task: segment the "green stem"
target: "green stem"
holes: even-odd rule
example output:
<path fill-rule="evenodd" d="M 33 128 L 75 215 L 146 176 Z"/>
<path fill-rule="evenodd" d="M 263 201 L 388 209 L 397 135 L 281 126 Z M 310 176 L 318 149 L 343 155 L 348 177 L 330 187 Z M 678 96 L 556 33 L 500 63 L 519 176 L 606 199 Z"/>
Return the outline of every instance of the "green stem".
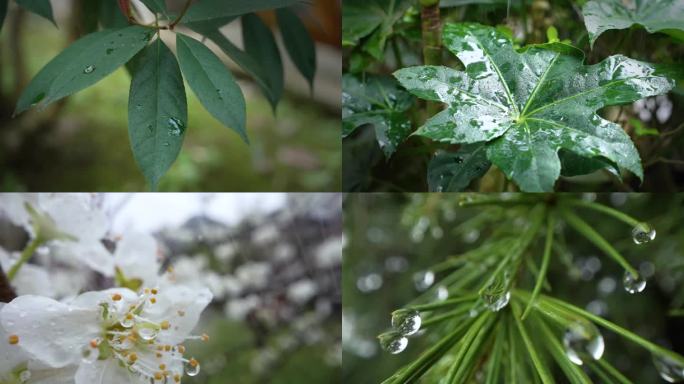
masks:
<path fill-rule="evenodd" d="M 192 1 L 190 0 L 186 0 L 186 3 L 183 9 L 177 18 L 170 24 L 169 23 L 168 29 L 173 30 L 176 25 L 180 22 L 187 12 L 190 7 L 192 3 Z"/>
<path fill-rule="evenodd" d="M 612 258 L 634 277 L 638 277 L 639 275 L 636 269 L 631 266 L 618 251 L 587 223 L 573 213 L 566 209 L 563 209 L 562 212 L 565 219 L 574 229 L 584 236 L 605 253 Z"/>
<path fill-rule="evenodd" d="M 532 293 L 532 296 L 526 307 L 521 318 L 523 320 L 526 318 L 542 288 L 550 260 L 550 256 L 553 243 L 553 235 L 555 224 L 555 216 L 552 212 L 548 217 L 546 239 L 542 262 L 535 286 Z"/>
<path fill-rule="evenodd" d="M 22 266 L 30 259 L 37 249 L 39 247 L 45 243 L 45 241 L 38 233 L 35 238 L 31 240 L 27 247 L 23 250 L 19 259 L 9 270 L 7 274 L 8 281 L 12 281 Z"/>
<path fill-rule="evenodd" d="M 544 384 L 555 383 L 545 364 L 540 359 L 535 347 L 519 317 L 520 311 L 517 302 L 511 303 L 513 314 L 514 319 L 521 337 L 527 349 L 534 366 L 540 378 Z"/>
<path fill-rule="evenodd" d="M 461 297 L 427 304 L 409 306 L 408 309 L 412 309 L 418 311 L 427 311 L 449 307 L 453 306 L 454 304 L 458 304 L 474 300 L 478 297 L 478 294 L 472 294 Z"/>
<path fill-rule="evenodd" d="M 605 205 L 583 200 L 572 199 L 564 202 L 570 205 L 588 208 L 608 215 L 613 217 L 631 226 L 638 226 L 642 222 L 618 210 L 612 208 Z"/>

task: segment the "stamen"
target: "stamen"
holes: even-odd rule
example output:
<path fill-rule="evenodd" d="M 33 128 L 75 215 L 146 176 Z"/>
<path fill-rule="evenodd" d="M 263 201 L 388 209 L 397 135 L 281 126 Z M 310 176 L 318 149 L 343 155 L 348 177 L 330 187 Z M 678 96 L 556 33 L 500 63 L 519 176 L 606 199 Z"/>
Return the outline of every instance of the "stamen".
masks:
<path fill-rule="evenodd" d="M 12 335 L 10 335 L 8 339 L 9 344 L 13 345 L 17 345 L 19 342 L 19 336 L 14 334 Z"/>
<path fill-rule="evenodd" d="M 121 294 L 117 293 L 113 293 L 115 294 L 112 294 L 112 300 L 115 301 L 120 301 L 122 298 Z"/>

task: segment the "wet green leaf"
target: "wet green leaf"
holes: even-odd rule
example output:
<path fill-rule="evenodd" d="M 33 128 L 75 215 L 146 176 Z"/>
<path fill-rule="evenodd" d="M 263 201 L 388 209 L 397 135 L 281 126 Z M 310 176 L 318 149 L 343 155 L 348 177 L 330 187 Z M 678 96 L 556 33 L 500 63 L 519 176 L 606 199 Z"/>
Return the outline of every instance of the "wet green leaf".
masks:
<path fill-rule="evenodd" d="M 245 142 L 247 142 L 246 126 L 246 107 L 244 97 L 240 88 L 235 81 L 231 73 L 216 55 L 202 43 L 188 36 L 177 33 L 177 52 L 181 68 L 186 80 L 204 107 L 218 120 L 238 133 Z"/>
<path fill-rule="evenodd" d="M 342 33 L 343 45 L 354 45 L 358 44 L 360 39 L 368 36 L 368 38 L 363 44 L 363 50 L 370 54 L 377 59 L 381 59 L 384 54 L 385 43 L 388 38 L 393 32 L 393 27 L 397 20 L 399 20 L 407 9 L 415 2 L 411 0 L 345 0 L 343 3 L 343 20 Z"/>
<path fill-rule="evenodd" d="M 428 165 L 428 174 L 427 174 L 429 189 L 434 192 L 454 192 L 464 190 L 475 179 L 484 175 L 491 166 L 486 154 L 486 147 L 482 144 L 470 144 L 462 146 L 457 152 L 438 152 Z"/>
<path fill-rule="evenodd" d="M 313 88 L 313 82 L 316 70 L 316 49 L 312 38 L 304 25 L 296 14 L 287 8 L 282 8 L 275 11 L 285 47 L 290 57 L 300 72 L 307 80 L 311 88 Z"/>
<path fill-rule="evenodd" d="M 600 117 L 596 111 L 605 106 L 628 103 L 649 96 L 665 93 L 673 87 L 673 81 L 659 75 L 654 66 L 619 55 L 612 56 L 595 65 L 585 66 L 581 57 L 538 46 L 515 52 L 509 39 L 493 28 L 475 24 L 446 24 L 443 35 L 444 45 L 464 63 L 466 71 L 457 71 L 443 66 L 423 66 L 401 69 L 394 74 L 409 91 L 421 98 L 446 103 L 446 108 L 428 120 L 416 133 L 437 141 L 452 143 L 487 142 L 487 157 L 524 191 L 551 191 L 561 171 L 561 163 L 557 152 L 562 148 L 586 158 L 604 157 L 642 178 L 643 172 L 638 153 L 629 137 L 620 126 Z"/>
<path fill-rule="evenodd" d="M 53 10 L 51 4 L 49 0 L 16 0 L 17 4 L 23 8 L 33 13 L 45 18 L 50 21 L 56 26 L 56 23 L 54 19 Z"/>
<path fill-rule="evenodd" d="M 238 16 L 260 11 L 291 6 L 302 2 L 302 0 L 232 0 L 228 1 L 224 0 L 203 0 L 193 4 L 183 19 L 184 23 L 213 20 L 230 16 Z"/>
<path fill-rule="evenodd" d="M 255 61 L 259 63 L 264 70 L 261 74 L 268 88 L 271 98 L 271 104 L 275 107 L 282 96 L 284 85 L 284 71 L 279 49 L 276 42 L 273 34 L 267 25 L 257 16 L 253 14 L 247 14 L 242 17 L 242 23 L 243 41 L 245 48 L 245 52 Z"/>
<path fill-rule="evenodd" d="M 612 29 L 625 29 L 635 25 L 641 25 L 650 33 L 661 31 L 679 36 L 684 36 L 684 3 L 680 0 L 593 0 L 586 3 L 582 9 L 585 24 L 589 34 L 591 46 L 604 31 Z M 672 29 L 677 31 L 668 31 Z"/>
<path fill-rule="evenodd" d="M 15 114 L 20 113 L 37 104 L 43 107 L 51 103 L 88 87 L 96 83 L 130 60 L 133 56 L 146 46 L 153 35 L 152 29 L 137 26 L 132 26 L 121 29 L 106 30 L 87 35 L 80 39 L 67 48 L 45 66 L 33 79 L 22 94 L 17 104 Z"/>
<path fill-rule="evenodd" d="M 141 52 L 132 61 L 133 75 L 129 97 L 128 117 L 129 121 L 129 135 L 135 159 L 153 190 L 155 189 L 160 179 L 172 165 L 181 149 L 187 124 L 187 104 L 183 79 L 176 58 L 161 40 L 157 40 Z"/>
<path fill-rule="evenodd" d="M 341 136 L 345 137 L 349 135 L 360 126 L 370 124 L 374 126 L 378 143 L 387 157 L 391 156 L 399 145 L 407 138 L 411 131 L 411 124 L 407 112 L 414 102 L 414 98 L 407 92 L 400 88 L 396 81 L 389 77 L 367 75 L 364 81 L 358 79 L 352 75 L 344 74 L 342 81 L 343 92 L 342 96 L 343 108 L 342 114 L 343 132 Z"/>
<path fill-rule="evenodd" d="M 168 13 L 168 11 L 165 0 L 141 0 L 148 9 L 154 13 L 164 15 L 167 19 L 169 18 Z"/>
<path fill-rule="evenodd" d="M 108 0 L 95 0 L 100 2 L 99 11 L 99 20 L 103 27 L 104 28 L 123 28 L 129 25 L 127 18 L 124 15 L 118 7 L 117 2 Z"/>

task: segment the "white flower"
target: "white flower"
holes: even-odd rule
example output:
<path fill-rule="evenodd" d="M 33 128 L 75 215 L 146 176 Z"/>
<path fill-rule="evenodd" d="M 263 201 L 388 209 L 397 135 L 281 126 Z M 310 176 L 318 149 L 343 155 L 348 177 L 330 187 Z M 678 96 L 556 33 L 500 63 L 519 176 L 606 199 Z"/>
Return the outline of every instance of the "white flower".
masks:
<path fill-rule="evenodd" d="M 46 269 L 40 266 L 31 264 L 24 264 L 14 277 L 11 284 L 17 295 L 21 295 L 32 294 L 48 296 L 52 295 L 54 291 L 51 283 L 51 279 L 50 275 Z M 0 247 L 0 266 L 4 272 L 9 271 L 19 258 L 18 254 L 14 253 L 10 254 Z"/>
<path fill-rule="evenodd" d="M 39 236 L 45 240 L 52 251 L 53 256 L 57 256 L 60 260 L 72 264 L 75 260 L 84 263 L 94 270 L 110 276 L 113 269 L 111 255 L 101 242 L 107 232 L 109 224 L 104 212 L 94 207 L 91 194 L 54 194 L 43 193 L 39 194 L 0 194 L 0 208 L 11 221 L 24 227 L 34 239 Z"/>
<path fill-rule="evenodd" d="M 265 262 L 256 262 L 252 263 L 244 263 L 235 270 L 235 275 L 242 285 L 257 288 L 262 288 L 267 285 L 271 272 L 271 265 Z"/>
<path fill-rule="evenodd" d="M 290 285 L 287 290 L 287 297 L 292 301 L 301 305 L 307 302 L 316 295 L 317 289 L 316 283 L 308 279 L 304 279 L 296 282 Z"/>
<path fill-rule="evenodd" d="M 156 240 L 152 235 L 136 232 L 130 232 L 123 235 L 121 239 L 117 244 L 113 257 L 113 267 L 119 271 L 129 281 L 134 279 L 138 280 L 144 286 L 156 286 L 161 265 L 158 254 L 158 245 Z"/>
<path fill-rule="evenodd" d="M 103 291 L 84 293 L 66 304 L 41 296 L 19 296 L 0 310 L 0 322 L 17 346 L 31 358 L 53 368 L 77 366 L 74 384 L 169 383 L 179 383 L 184 372 L 191 376 L 199 372 L 199 364 L 194 358 L 186 359 L 183 355 L 186 348 L 181 344 L 188 339 L 207 339 L 206 335 L 199 337 L 189 335 L 198 321 L 201 313 L 211 300 L 211 293 L 206 289 L 197 290 L 180 286 L 161 289 L 144 289 L 140 295 L 126 288 L 116 288 Z"/>

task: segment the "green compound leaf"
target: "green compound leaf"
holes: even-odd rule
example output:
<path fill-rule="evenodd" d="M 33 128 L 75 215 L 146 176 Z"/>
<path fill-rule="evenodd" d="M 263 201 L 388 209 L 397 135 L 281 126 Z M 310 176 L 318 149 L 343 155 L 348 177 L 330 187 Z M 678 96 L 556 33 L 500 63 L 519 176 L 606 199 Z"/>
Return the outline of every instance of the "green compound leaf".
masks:
<path fill-rule="evenodd" d="M 684 41 L 684 3 L 680 0 L 593 0 L 586 3 L 582 9 L 585 24 L 588 31 L 592 48 L 596 39 L 604 32 L 611 29 L 625 29 L 635 25 L 641 25 L 650 33 L 661 31 L 667 33 Z"/>
<path fill-rule="evenodd" d="M 168 11 L 165 0 L 141 0 L 146 7 L 151 11 L 154 13 L 164 15 L 167 19 L 169 18 L 168 13 Z"/>
<path fill-rule="evenodd" d="M 453 153 L 447 152 L 438 152 L 429 164 L 427 173 L 429 189 L 433 192 L 455 192 L 464 190 L 473 180 L 484 175 L 491 166 L 486 154 L 486 147 L 482 144 L 469 144 L 461 147 L 458 151 Z"/>
<path fill-rule="evenodd" d="M 193 4 L 183 19 L 184 23 L 212 20 L 231 16 L 239 16 L 255 12 L 292 6 L 298 3 L 302 3 L 302 0 L 232 0 L 228 1 L 224 0 L 203 0 Z"/>
<path fill-rule="evenodd" d="M 133 76 L 130 89 L 128 114 L 129 124 L 129 135 L 134 156 L 151 188 L 155 190 L 161 177 L 166 173 L 177 157 L 182 145 L 187 124 L 187 103 L 183 79 L 176 58 L 161 40 L 157 40 L 141 52 L 132 60 Z"/>
<path fill-rule="evenodd" d="M 366 124 L 370 124 L 374 126 L 377 140 L 386 157 L 390 157 L 396 149 L 409 135 L 411 131 L 411 123 L 408 117 L 407 111 L 414 103 L 414 98 L 407 92 L 400 87 L 394 79 L 387 77 L 366 75 L 363 82 L 352 75 L 344 74 L 342 81 L 343 92 L 342 96 L 343 108 L 342 115 L 343 131 L 342 136 L 347 137 L 359 127 Z"/>
<path fill-rule="evenodd" d="M 54 19 L 53 10 L 51 4 L 49 0 L 16 0 L 17 4 L 23 8 L 33 13 L 45 18 L 50 21 L 56 26 L 56 23 Z"/>
<path fill-rule="evenodd" d="M 276 10 L 277 19 L 280 29 L 285 47 L 290 57 L 299 71 L 308 81 L 311 89 L 313 89 L 313 82 L 316 70 L 316 51 L 314 42 L 305 26 L 296 14 L 292 10 L 285 8 Z"/>
<path fill-rule="evenodd" d="M 284 71 L 279 49 L 273 34 L 267 25 L 256 14 L 247 14 L 242 17 L 242 23 L 243 41 L 246 53 L 255 61 L 259 63 L 264 70 L 261 74 L 267 85 L 269 91 L 271 103 L 275 111 L 275 106 L 282 96 L 284 85 Z"/>
<path fill-rule="evenodd" d="M 131 26 L 121 29 L 100 31 L 86 36 L 77 41 L 63 51 L 43 68 L 33 79 L 22 94 L 17 104 L 15 114 L 21 113 L 36 104 L 44 107 L 53 102 L 93 85 L 129 61 L 132 57 L 146 46 L 153 35 L 153 30 L 139 26 Z"/>
<path fill-rule="evenodd" d="M 217 56 L 203 44 L 192 38 L 178 33 L 177 38 L 177 45 L 178 57 L 182 71 L 188 83 L 204 107 L 217 119 L 222 123 L 237 132 L 244 141 L 248 141 L 246 131 L 246 106 L 243 94 L 230 72 Z"/>
<path fill-rule="evenodd" d="M 612 56 L 595 65 L 585 67 L 582 56 L 562 52 L 557 43 L 550 46 L 533 46 L 517 52 L 508 37 L 491 27 L 468 23 L 446 25 L 443 34 L 444 45 L 464 63 L 466 71 L 457 71 L 443 66 L 423 66 L 400 69 L 394 74 L 404 87 L 420 98 L 446 103 L 446 109 L 433 116 L 415 133 L 437 141 L 452 143 L 487 142 L 487 157 L 524 191 L 551 191 L 562 169 L 558 151 L 564 149 L 586 158 L 602 157 L 642 178 L 643 173 L 638 152 L 621 126 L 601 118 L 596 111 L 605 106 L 628 103 L 649 96 L 665 93 L 673 87 L 674 82 L 660 75 L 654 66 L 619 55 Z"/>
<path fill-rule="evenodd" d="M 414 2 L 411 0 L 345 0 L 343 3 L 343 14 L 342 39 L 343 45 L 352 46 L 358 44 L 360 39 L 369 36 L 363 45 L 362 49 L 378 60 L 382 59 L 386 41 L 393 32 L 394 25 Z"/>

